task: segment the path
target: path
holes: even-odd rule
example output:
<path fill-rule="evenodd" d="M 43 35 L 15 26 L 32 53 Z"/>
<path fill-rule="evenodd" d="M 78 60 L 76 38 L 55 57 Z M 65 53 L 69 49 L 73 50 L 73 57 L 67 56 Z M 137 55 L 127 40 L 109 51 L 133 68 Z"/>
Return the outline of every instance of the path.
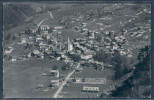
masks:
<path fill-rule="evenodd" d="M 37 28 L 38 27 L 46 20 L 48 20 L 46 19 L 48 18 L 44 19 L 37 24 Z"/>
<path fill-rule="evenodd" d="M 48 12 L 49 14 L 52 19 L 53 19 L 53 16 L 51 12 L 49 10 Z"/>

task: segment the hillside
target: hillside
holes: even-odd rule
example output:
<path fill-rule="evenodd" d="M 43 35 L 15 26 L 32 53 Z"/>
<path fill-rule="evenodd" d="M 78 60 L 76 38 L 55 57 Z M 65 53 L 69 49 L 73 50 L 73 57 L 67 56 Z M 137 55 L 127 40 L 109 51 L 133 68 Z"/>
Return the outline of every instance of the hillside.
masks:
<path fill-rule="evenodd" d="M 126 80 L 124 82 L 122 86 L 117 88 L 116 90 L 112 91 L 110 96 L 113 97 L 134 97 L 145 98 L 149 98 L 151 95 L 151 87 L 150 70 L 150 47 L 148 46 L 144 46 L 146 47 L 141 49 L 139 54 L 138 57 L 139 62 L 135 67 L 135 69 L 132 76 Z"/>

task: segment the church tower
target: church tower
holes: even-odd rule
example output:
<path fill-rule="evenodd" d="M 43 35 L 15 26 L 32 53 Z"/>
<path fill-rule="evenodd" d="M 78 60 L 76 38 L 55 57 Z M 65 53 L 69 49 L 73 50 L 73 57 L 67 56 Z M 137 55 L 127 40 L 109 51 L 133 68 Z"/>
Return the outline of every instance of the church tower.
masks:
<path fill-rule="evenodd" d="M 73 50 L 73 46 L 68 36 L 68 51 L 72 51 Z"/>

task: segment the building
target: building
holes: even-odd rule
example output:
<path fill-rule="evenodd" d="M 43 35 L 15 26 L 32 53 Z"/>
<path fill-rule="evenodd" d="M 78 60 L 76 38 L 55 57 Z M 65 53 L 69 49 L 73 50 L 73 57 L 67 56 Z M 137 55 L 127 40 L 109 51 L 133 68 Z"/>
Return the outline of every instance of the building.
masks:
<path fill-rule="evenodd" d="M 75 68 L 75 72 L 81 72 L 83 69 L 84 68 Z"/>
<path fill-rule="evenodd" d="M 49 29 L 51 28 L 47 25 L 42 25 L 41 24 L 40 29 L 44 31 Z"/>
<path fill-rule="evenodd" d="M 51 70 L 50 74 L 51 72 L 51 76 L 58 77 L 59 77 L 59 70 Z"/>
<path fill-rule="evenodd" d="M 32 33 L 36 33 L 38 31 L 38 27 L 34 26 L 33 25 L 30 29 L 31 34 Z"/>
<path fill-rule="evenodd" d="M 84 78 L 83 77 L 82 82 L 86 83 L 97 84 L 106 84 L 106 78 Z"/>
<path fill-rule="evenodd" d="M 63 29 L 63 27 L 61 26 L 55 26 L 54 28 L 55 30 L 59 29 Z"/>
<path fill-rule="evenodd" d="M 4 51 L 4 55 L 10 54 L 13 50 L 13 48 L 12 47 L 8 47 L 7 50 Z"/>
<path fill-rule="evenodd" d="M 83 91 L 88 92 L 99 92 L 99 87 L 93 87 L 87 86 L 83 86 Z"/>
<path fill-rule="evenodd" d="M 81 54 L 81 59 L 86 60 L 93 58 L 92 57 L 92 55 L 87 55 Z"/>
<path fill-rule="evenodd" d="M 68 36 L 68 51 L 72 51 L 73 50 L 73 46 Z"/>
<path fill-rule="evenodd" d="M 26 43 L 27 42 L 27 38 L 21 38 L 21 43 Z"/>
<path fill-rule="evenodd" d="M 44 31 L 43 33 L 44 35 L 48 35 L 48 31 Z"/>
<path fill-rule="evenodd" d="M 59 80 L 51 80 L 51 84 L 54 88 L 55 87 L 59 86 Z"/>
<path fill-rule="evenodd" d="M 90 31 L 89 30 L 88 35 L 90 39 L 94 39 L 95 37 L 95 31 Z"/>
<path fill-rule="evenodd" d="M 33 53 L 36 55 L 40 53 L 39 50 L 33 50 Z"/>
<path fill-rule="evenodd" d="M 10 58 L 10 62 L 16 62 L 17 59 L 16 58 L 12 58 L 11 60 Z"/>

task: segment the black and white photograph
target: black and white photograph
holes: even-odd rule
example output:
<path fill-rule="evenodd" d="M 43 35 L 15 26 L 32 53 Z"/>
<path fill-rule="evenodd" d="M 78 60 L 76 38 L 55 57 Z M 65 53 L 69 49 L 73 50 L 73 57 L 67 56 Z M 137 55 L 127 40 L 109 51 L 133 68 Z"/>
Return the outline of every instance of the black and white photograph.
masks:
<path fill-rule="evenodd" d="M 2 41 L 3 49 L 3 98 L 151 98 L 152 91 L 151 90 L 152 85 L 151 82 L 151 4 L 145 3 L 107 3 L 103 2 L 99 3 L 67 2 L 61 2 L 57 3 L 47 1 L 45 2 L 7 2 L 3 3 L 3 43 Z"/>

